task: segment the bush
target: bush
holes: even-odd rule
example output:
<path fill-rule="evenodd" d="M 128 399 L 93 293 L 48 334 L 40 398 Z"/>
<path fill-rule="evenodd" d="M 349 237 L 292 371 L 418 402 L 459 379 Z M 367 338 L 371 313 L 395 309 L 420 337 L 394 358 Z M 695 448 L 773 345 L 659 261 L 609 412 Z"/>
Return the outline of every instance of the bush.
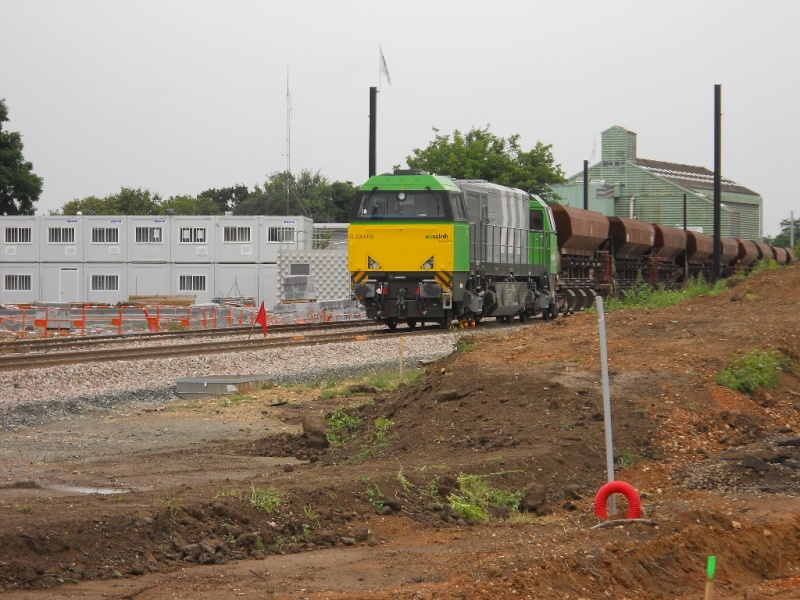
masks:
<path fill-rule="evenodd" d="M 791 361 L 787 356 L 776 350 L 761 352 L 754 350 L 746 354 L 738 357 L 723 371 L 715 377 L 716 383 L 750 395 L 759 389 L 775 387 L 779 384 L 782 372 L 791 369 Z"/>

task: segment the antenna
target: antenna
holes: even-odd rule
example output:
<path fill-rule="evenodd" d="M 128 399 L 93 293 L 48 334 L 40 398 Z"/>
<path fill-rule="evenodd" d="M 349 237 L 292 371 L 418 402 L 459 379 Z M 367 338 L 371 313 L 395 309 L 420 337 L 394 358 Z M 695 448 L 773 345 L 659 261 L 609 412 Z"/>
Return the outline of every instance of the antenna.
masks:
<path fill-rule="evenodd" d="M 287 166 L 286 189 L 286 214 L 289 215 L 289 198 L 290 188 L 291 166 L 291 102 L 289 84 L 289 68 L 287 65 L 287 93 L 286 97 L 287 113 Z"/>

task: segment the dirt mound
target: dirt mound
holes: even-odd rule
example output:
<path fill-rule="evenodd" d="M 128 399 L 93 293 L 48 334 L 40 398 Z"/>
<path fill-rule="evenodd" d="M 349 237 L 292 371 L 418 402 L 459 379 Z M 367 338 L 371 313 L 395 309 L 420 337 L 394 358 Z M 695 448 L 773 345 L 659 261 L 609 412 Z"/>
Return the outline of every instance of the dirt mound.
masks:
<path fill-rule="evenodd" d="M 597 315 L 585 314 L 513 328 L 481 328 L 464 334 L 460 352 L 426 367 L 424 375 L 390 393 L 361 385 L 340 396 L 298 387 L 262 391 L 243 401 L 166 407 L 156 415 L 142 412 L 109 423 L 102 451 L 56 448 L 46 458 L 23 460 L 0 492 L 0 587 L 11 597 L 57 598 L 60 583 L 73 583 L 75 592 L 111 593 L 123 581 L 128 595 L 138 599 L 170 597 L 214 598 L 249 593 L 291 598 L 380 598 L 699 597 L 707 555 L 717 555 L 719 597 L 741 597 L 747 590 L 782 598 L 798 597 L 800 546 L 800 378 L 787 369 L 777 387 L 748 396 L 717 385 L 715 377 L 737 356 L 753 351 L 779 350 L 796 369 L 800 340 L 800 267 L 769 271 L 740 282 L 719 295 L 699 297 L 672 308 L 616 311 L 606 315 L 616 476 L 635 485 L 642 499 L 644 517 L 652 521 L 599 530 L 592 506 L 596 490 L 607 480 Z M 484 506 L 491 520 L 483 522 L 453 508 L 478 483 L 520 501 L 523 513 L 512 513 L 501 502 Z M 66 481 L 129 483 L 127 494 L 56 494 L 47 482 L 56 473 Z M 136 453 L 126 450 L 131 435 L 145 420 L 162 425 Z M 169 418 L 194 424 L 196 435 L 175 444 L 164 425 Z M 99 421 L 67 438 L 88 445 L 105 424 Z M 326 439 L 319 424 L 324 417 L 340 419 L 342 428 Z M 3 445 L 19 451 L 23 433 Z M 227 422 L 226 435 L 207 432 Z M 51 431 L 43 427 L 34 434 L 45 440 Z"/>

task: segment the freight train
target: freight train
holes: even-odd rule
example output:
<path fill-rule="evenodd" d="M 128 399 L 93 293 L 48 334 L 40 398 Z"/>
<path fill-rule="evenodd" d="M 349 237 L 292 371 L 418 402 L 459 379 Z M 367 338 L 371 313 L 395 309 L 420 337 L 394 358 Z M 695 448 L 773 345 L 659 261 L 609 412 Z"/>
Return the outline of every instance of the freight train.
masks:
<path fill-rule="evenodd" d="M 416 170 L 399 170 L 372 177 L 359 189 L 351 209 L 348 245 L 348 258 L 353 296 L 364 306 L 368 317 L 393 329 L 401 322 L 410 327 L 432 322 L 446 328 L 456 324 L 475 324 L 490 316 L 502 322 L 539 316 L 545 319 L 590 307 L 598 295 L 621 294 L 638 282 L 677 288 L 689 277 L 711 276 L 712 235 L 559 205 L 551 206 L 534 194 L 480 180 L 457 180 Z M 753 241 L 723 238 L 721 257 L 724 275 L 752 267 L 756 262 L 772 258 L 782 265 L 797 261 L 793 251 Z"/>

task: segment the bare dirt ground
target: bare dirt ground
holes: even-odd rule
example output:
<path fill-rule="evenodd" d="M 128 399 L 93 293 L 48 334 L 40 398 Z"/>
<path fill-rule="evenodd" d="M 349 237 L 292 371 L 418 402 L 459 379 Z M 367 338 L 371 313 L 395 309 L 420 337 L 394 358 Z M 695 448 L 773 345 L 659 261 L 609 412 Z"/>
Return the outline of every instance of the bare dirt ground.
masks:
<path fill-rule="evenodd" d="M 347 396 L 327 397 L 325 385 L 280 387 L 233 399 L 218 399 L 97 412 L 39 426 L 4 430 L 0 439 L 0 592 L 9 599 L 103 598 L 149 600 L 168 598 L 422 598 L 629 598 L 703 598 L 707 556 L 717 556 L 714 599 L 800 598 L 800 378 L 785 372 L 779 386 L 750 397 L 716 385 L 713 378 L 736 356 L 751 350 L 780 349 L 796 362 L 800 353 L 800 266 L 755 275 L 716 297 L 703 297 L 669 309 L 612 312 L 606 318 L 618 479 L 634 484 L 642 499 L 643 517 L 654 522 L 598 529 L 592 501 L 606 474 L 597 315 L 581 314 L 488 335 L 464 334 L 474 347 L 427 366 L 422 380 L 388 393 L 355 386 Z M 494 488 L 526 491 L 521 514 L 494 509 L 490 521 L 478 523 L 464 519 L 447 504 L 462 475 L 481 475 Z M 338 408 L 353 407 L 362 424 L 353 440 L 328 448 L 315 425 Z M 269 512 L 255 502 L 268 490 L 282 493 Z M 627 503 L 615 496 L 623 514 Z"/>

